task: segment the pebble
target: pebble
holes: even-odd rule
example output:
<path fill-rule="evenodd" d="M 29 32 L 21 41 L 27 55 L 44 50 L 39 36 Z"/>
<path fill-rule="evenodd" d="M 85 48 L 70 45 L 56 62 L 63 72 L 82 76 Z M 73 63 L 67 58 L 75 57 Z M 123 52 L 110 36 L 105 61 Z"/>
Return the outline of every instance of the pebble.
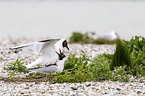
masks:
<path fill-rule="evenodd" d="M 117 95 L 122 96 L 126 95 L 127 96 L 145 96 L 145 79 L 144 77 L 136 79 L 133 75 L 129 82 L 108 81 L 100 82 L 92 82 L 72 83 L 61 83 L 51 84 L 48 82 L 16 82 L 18 83 L 0 81 L 0 96 L 7 96 L 16 95 L 21 96 L 19 95 L 38 96 L 112 96 Z M 0 78 L 7 77 L 8 71 L 4 70 L 4 66 L 9 63 L 16 60 L 17 59 L 22 59 L 22 62 L 26 62 L 24 63 L 27 64 L 34 61 L 38 56 L 33 52 L 33 47 L 25 48 L 18 50 L 9 50 L 9 48 L 14 46 L 32 42 L 37 40 L 34 40 L 26 38 L 22 38 L 20 39 L 11 39 L 0 41 L 0 53 L 1 51 L 0 58 L 0 68 L 1 72 L 0 74 Z M 68 57 L 69 53 L 75 53 L 78 58 L 81 54 L 86 53 L 87 56 L 91 59 L 95 57 L 99 54 L 108 53 L 113 54 L 115 49 L 115 45 L 104 45 L 86 44 L 69 44 L 70 50 L 65 52 Z M 25 74 L 20 74 L 19 77 L 24 77 Z"/>

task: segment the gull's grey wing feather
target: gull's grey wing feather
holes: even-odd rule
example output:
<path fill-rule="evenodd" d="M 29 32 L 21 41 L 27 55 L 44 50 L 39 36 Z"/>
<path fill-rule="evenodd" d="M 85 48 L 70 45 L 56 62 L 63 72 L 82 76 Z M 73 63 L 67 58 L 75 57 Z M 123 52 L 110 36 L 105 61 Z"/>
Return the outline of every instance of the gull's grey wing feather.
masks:
<path fill-rule="evenodd" d="M 55 49 L 55 43 L 59 41 L 61 39 L 49 39 L 46 41 L 47 40 L 41 41 L 38 42 L 43 42 L 42 46 L 41 47 L 40 49 L 39 47 L 39 53 L 41 56 L 45 56 L 46 55 L 52 57 L 53 57 L 54 54 L 56 54 Z"/>
<path fill-rule="evenodd" d="M 58 71 L 58 69 L 56 65 L 52 65 L 52 66 L 40 68 L 32 70 L 33 71 L 43 73 L 48 73 L 52 72 L 53 73 L 57 71 Z"/>
<path fill-rule="evenodd" d="M 40 54 L 39 53 L 44 43 L 40 42 L 36 42 L 38 43 L 34 44 L 34 51 L 36 54 Z"/>
<path fill-rule="evenodd" d="M 30 46 L 36 44 L 38 42 L 34 42 L 26 44 L 13 47 L 9 48 L 12 50 L 13 49 L 17 49 Z"/>
<path fill-rule="evenodd" d="M 44 47 L 49 46 L 49 43 L 55 42 L 53 43 L 55 43 L 61 39 L 57 38 L 49 39 L 51 38 L 39 41 L 35 44 L 34 45 L 35 53 L 38 54 L 42 52 L 40 52 L 43 46 Z M 46 44 L 45 45 L 45 43 L 46 43 Z"/>
<path fill-rule="evenodd" d="M 38 46 L 36 46 L 37 52 L 40 56 L 38 59 L 30 64 L 27 65 L 27 68 L 32 68 L 38 64 L 43 65 L 48 64 L 46 65 L 52 64 L 57 62 L 59 58 L 58 55 L 55 50 L 55 46 L 54 46 L 56 42 L 60 40 L 61 39 L 49 39 L 46 41 L 47 40 L 43 41 L 38 41 L 37 45 L 38 43 Z M 40 46 L 39 44 L 40 42 Z"/>
<path fill-rule="evenodd" d="M 36 52 L 38 54 L 40 51 L 44 43 L 53 41 L 58 40 L 56 42 L 60 40 L 61 39 L 55 38 L 52 39 L 47 39 L 36 42 L 34 42 L 26 44 L 13 47 L 9 48 L 12 50 L 13 49 L 17 49 L 27 47 L 33 45 L 34 45 L 35 54 Z"/>

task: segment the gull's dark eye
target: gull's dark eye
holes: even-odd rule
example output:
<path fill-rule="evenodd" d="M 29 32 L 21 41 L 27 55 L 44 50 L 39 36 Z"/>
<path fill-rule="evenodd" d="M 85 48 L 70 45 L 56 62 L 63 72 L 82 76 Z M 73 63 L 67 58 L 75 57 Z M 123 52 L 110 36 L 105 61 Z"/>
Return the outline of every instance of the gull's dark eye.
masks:
<path fill-rule="evenodd" d="M 62 46 L 67 48 L 69 50 L 67 41 L 65 40 L 64 39 Z"/>
<path fill-rule="evenodd" d="M 63 47 L 67 47 L 67 42 L 66 39 L 63 43 Z"/>

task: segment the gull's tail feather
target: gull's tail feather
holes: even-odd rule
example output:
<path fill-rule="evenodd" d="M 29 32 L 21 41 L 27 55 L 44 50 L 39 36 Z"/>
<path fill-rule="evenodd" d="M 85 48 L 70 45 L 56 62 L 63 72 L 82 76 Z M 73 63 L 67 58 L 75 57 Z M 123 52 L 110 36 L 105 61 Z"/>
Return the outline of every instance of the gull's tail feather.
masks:
<path fill-rule="evenodd" d="M 9 48 L 10 50 L 17 49 L 30 46 L 35 44 L 37 42 L 34 42 L 26 44 L 13 47 Z"/>
<path fill-rule="evenodd" d="M 40 58 L 39 58 L 30 64 L 26 65 L 27 69 L 29 69 L 37 67 L 37 65 L 40 65 L 38 64 L 42 65 L 43 64 L 43 60 Z"/>

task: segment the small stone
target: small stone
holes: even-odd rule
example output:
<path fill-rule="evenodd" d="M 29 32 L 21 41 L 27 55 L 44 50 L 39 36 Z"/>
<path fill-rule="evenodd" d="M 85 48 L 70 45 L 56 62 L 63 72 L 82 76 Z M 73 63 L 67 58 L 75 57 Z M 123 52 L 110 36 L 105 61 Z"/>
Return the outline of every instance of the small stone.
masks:
<path fill-rule="evenodd" d="M 123 89 L 117 88 L 116 89 L 116 90 L 121 91 Z"/>
<path fill-rule="evenodd" d="M 46 92 L 41 92 L 43 94 Z"/>
<path fill-rule="evenodd" d="M 78 88 L 74 87 L 70 87 L 74 90 L 78 90 Z"/>
<path fill-rule="evenodd" d="M 25 94 L 23 92 L 20 94 Z"/>
<path fill-rule="evenodd" d="M 90 84 L 89 84 L 85 86 L 87 86 L 88 87 L 92 85 Z"/>
<path fill-rule="evenodd" d="M 29 87 L 25 87 L 25 89 L 29 89 Z"/>
<path fill-rule="evenodd" d="M 137 94 L 143 93 L 141 91 L 137 91 Z"/>
<path fill-rule="evenodd" d="M 39 82 L 35 82 L 35 84 L 41 84 Z"/>

